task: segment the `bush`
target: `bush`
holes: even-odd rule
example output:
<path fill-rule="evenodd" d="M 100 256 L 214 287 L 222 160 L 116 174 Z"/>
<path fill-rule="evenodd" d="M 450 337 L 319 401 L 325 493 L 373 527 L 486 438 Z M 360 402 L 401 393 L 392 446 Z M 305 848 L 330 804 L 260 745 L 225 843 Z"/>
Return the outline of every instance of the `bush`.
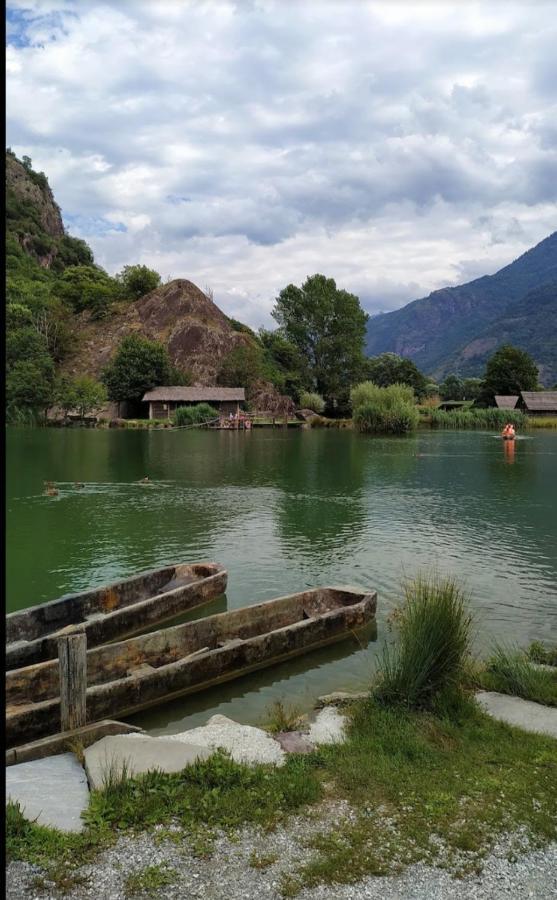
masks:
<path fill-rule="evenodd" d="M 400 704 L 412 708 L 432 708 L 441 696 L 459 687 L 470 649 L 471 619 L 463 592 L 454 579 L 435 576 L 418 576 L 404 587 L 405 601 L 403 607 L 394 614 L 399 638 L 394 648 L 386 646 L 379 664 L 374 693 L 377 700 L 387 705 Z"/>
<path fill-rule="evenodd" d="M 527 428 L 528 420 L 525 414 L 518 410 L 507 410 L 496 408 L 477 409 L 461 409 L 448 412 L 432 408 L 430 420 L 432 427 L 450 428 L 454 429 L 465 428 L 484 428 L 501 430 L 506 423 L 512 423 L 518 428 Z"/>
<path fill-rule="evenodd" d="M 219 411 L 207 403 L 200 403 L 195 405 L 178 407 L 174 416 L 174 423 L 176 426 L 197 425 L 219 418 Z"/>
<path fill-rule="evenodd" d="M 319 394 L 310 392 L 303 392 L 300 396 L 300 407 L 303 409 L 309 409 L 320 415 L 324 412 L 325 406 L 325 401 Z"/>
<path fill-rule="evenodd" d="M 353 411 L 354 424 L 361 432 L 405 433 L 417 427 L 419 420 L 419 413 L 415 405 L 413 389 L 407 385 L 401 384 L 396 384 L 385 387 L 380 387 L 371 382 L 364 382 L 353 388 L 350 395 Z"/>

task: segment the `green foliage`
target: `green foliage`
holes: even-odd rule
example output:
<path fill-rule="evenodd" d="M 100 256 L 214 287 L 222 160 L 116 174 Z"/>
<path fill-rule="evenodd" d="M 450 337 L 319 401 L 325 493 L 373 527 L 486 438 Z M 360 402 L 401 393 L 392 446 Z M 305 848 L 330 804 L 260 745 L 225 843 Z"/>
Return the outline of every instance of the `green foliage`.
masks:
<path fill-rule="evenodd" d="M 234 387 L 245 387 L 248 392 L 259 382 L 265 379 L 266 371 L 263 350 L 259 345 L 250 342 L 239 344 L 230 351 L 224 359 L 218 372 L 217 381 L 219 385 Z"/>
<path fill-rule="evenodd" d="M 465 378 L 463 381 L 464 400 L 476 400 L 480 395 L 483 388 L 483 380 L 479 378 L 475 378 Z"/>
<path fill-rule="evenodd" d="M 450 401 L 457 401 L 464 400 L 464 384 L 462 379 L 457 375 L 453 374 L 449 374 L 441 384 L 440 387 L 440 393 L 443 400 Z"/>
<path fill-rule="evenodd" d="M 140 401 L 146 392 L 157 386 L 176 383 L 174 376 L 175 372 L 171 364 L 167 349 L 161 343 L 134 335 L 129 335 L 122 339 L 113 358 L 102 374 L 102 380 L 107 389 L 109 399 L 116 402 L 127 401 Z"/>
<path fill-rule="evenodd" d="M 524 653 L 517 648 L 509 648 L 496 644 L 493 654 L 487 663 L 486 670 L 481 674 L 480 679 L 481 686 L 486 690 L 518 696 L 528 700 L 551 706 L 557 706 L 557 668 L 553 671 L 538 668 Z"/>
<path fill-rule="evenodd" d="M 332 404 L 345 401 L 348 396 L 349 390 L 361 371 L 363 359 L 362 353 L 368 316 L 362 309 L 358 298 L 352 294 L 337 288 L 335 281 L 317 273 L 307 279 L 301 287 L 290 284 L 279 293 L 272 315 L 279 324 L 283 336 L 296 347 L 308 365 L 310 382 L 307 386 L 323 396 Z"/>
<path fill-rule="evenodd" d="M 545 647 L 540 641 L 533 641 L 528 648 L 527 653 L 528 658 L 534 662 L 539 664 L 557 667 L 557 644 L 551 648 Z"/>
<path fill-rule="evenodd" d="M 256 339 L 255 333 L 250 327 L 235 319 L 229 317 L 230 324 L 234 331 L 241 333 L 247 334 L 254 339 Z"/>
<path fill-rule="evenodd" d="M 325 406 L 325 401 L 319 394 L 310 392 L 303 392 L 300 396 L 300 407 L 303 409 L 309 409 L 320 415 L 324 412 Z"/>
<path fill-rule="evenodd" d="M 381 432 L 399 434 L 405 433 L 417 427 L 419 420 L 419 413 L 415 406 L 413 391 L 410 386 L 395 384 L 383 388 L 371 382 L 363 382 L 353 388 L 350 395 L 353 411 L 353 418 L 355 426 L 362 432 Z"/>
<path fill-rule="evenodd" d="M 517 395 L 524 391 L 536 391 L 538 384 L 538 370 L 532 358 L 524 351 L 510 345 L 502 345 L 487 362 L 484 378 L 484 383 L 480 397 L 480 400 L 488 405 L 493 405 L 495 395 Z"/>
<path fill-rule="evenodd" d="M 82 376 L 76 378 L 60 380 L 57 386 L 56 395 L 56 402 L 66 413 L 75 409 L 81 418 L 85 418 L 88 414 L 104 405 L 107 399 L 107 393 L 105 385 L 87 376 Z"/>
<path fill-rule="evenodd" d="M 140 894 L 151 896 L 155 895 L 163 888 L 175 883 L 178 875 L 177 871 L 164 862 L 160 864 L 152 865 L 138 870 L 127 876 L 124 887 L 125 894 L 129 897 L 134 897 Z"/>
<path fill-rule="evenodd" d="M 179 426 L 202 424 L 219 418 L 219 411 L 207 403 L 203 402 L 195 405 L 178 407 L 174 415 L 174 425 Z"/>
<path fill-rule="evenodd" d="M 259 339 L 264 349 L 265 357 L 265 375 L 273 384 L 279 393 L 285 394 L 293 398 L 295 402 L 299 402 L 300 395 L 311 383 L 308 362 L 293 343 L 285 338 L 280 329 L 269 331 L 262 328 L 259 332 Z"/>
<path fill-rule="evenodd" d="M 387 387 L 394 384 L 406 384 L 413 388 L 415 396 L 419 399 L 425 396 L 427 381 L 425 377 L 411 360 L 390 352 L 386 352 L 378 356 L 366 359 L 363 368 L 365 380 L 372 382 L 381 387 Z"/>
<path fill-rule="evenodd" d="M 80 265 L 67 267 L 59 280 L 56 290 L 59 297 L 77 312 L 87 309 L 91 311 L 94 318 L 101 318 L 107 314 L 111 304 L 121 296 L 121 290 L 119 284 L 100 268 L 95 266 Z"/>
<path fill-rule="evenodd" d="M 275 734 L 292 731 L 300 727 L 303 720 L 303 716 L 298 708 L 285 705 L 283 701 L 278 700 L 273 703 L 268 712 L 265 723 L 265 727 L 270 733 Z"/>
<path fill-rule="evenodd" d="M 512 423 L 517 428 L 525 428 L 529 425 L 527 416 L 519 410 L 506 410 L 492 407 L 484 409 L 479 408 L 447 411 L 432 409 L 430 415 L 430 423 L 432 427 L 459 429 L 476 428 L 501 430 L 506 423 Z"/>
<path fill-rule="evenodd" d="M 146 265 L 125 265 L 123 269 L 116 277 L 122 287 L 124 296 L 131 300 L 136 300 L 140 298 L 160 286 L 161 282 L 161 276 L 154 270 L 148 268 Z"/>
<path fill-rule="evenodd" d="M 419 575 L 404 587 L 405 601 L 394 617 L 399 640 L 394 647 L 386 646 L 379 664 L 374 694 L 378 701 L 384 704 L 401 704 L 410 708 L 432 708 L 443 693 L 459 687 L 470 650 L 471 628 L 472 621 L 463 592 L 454 579 Z"/>
<path fill-rule="evenodd" d="M 94 259 L 92 251 L 85 241 L 65 234 L 58 242 L 58 251 L 55 259 L 52 265 L 53 270 L 57 272 L 62 271 L 67 267 L 74 266 L 85 266 L 90 267 L 94 265 Z"/>

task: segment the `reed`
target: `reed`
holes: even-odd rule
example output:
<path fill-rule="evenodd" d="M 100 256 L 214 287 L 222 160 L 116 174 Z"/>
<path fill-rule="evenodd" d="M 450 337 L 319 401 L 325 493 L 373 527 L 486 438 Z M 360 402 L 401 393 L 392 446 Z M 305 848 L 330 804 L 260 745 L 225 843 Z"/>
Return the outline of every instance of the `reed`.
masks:
<path fill-rule="evenodd" d="M 529 426 L 529 419 L 520 410 L 506 410 L 495 408 L 487 408 L 485 409 L 461 409 L 448 412 L 437 409 L 430 410 L 430 423 L 432 427 L 451 429 L 483 428 L 500 430 L 508 423 L 512 423 L 517 428 L 523 429 Z"/>
<path fill-rule="evenodd" d="M 524 653 L 517 648 L 495 644 L 493 653 L 480 677 L 481 686 L 485 689 L 520 697 L 524 699 L 551 706 L 557 706 L 557 669 L 553 672 L 549 669 L 541 668 L 530 660 Z"/>

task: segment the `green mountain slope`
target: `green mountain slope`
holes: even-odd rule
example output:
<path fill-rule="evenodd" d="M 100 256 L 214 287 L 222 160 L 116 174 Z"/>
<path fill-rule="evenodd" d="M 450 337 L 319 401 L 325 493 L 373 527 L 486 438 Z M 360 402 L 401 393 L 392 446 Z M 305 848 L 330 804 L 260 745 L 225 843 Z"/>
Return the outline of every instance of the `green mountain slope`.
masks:
<path fill-rule="evenodd" d="M 557 231 L 493 276 L 485 276 L 461 286 L 439 290 L 398 310 L 371 319 L 368 326 L 367 354 L 372 355 L 392 351 L 410 358 L 424 371 L 439 379 L 451 371 L 481 375 L 486 356 L 505 339 L 500 329 L 502 325 L 513 334 L 513 343 L 532 354 L 547 379 L 557 368 L 557 348 L 547 331 L 557 332 L 557 298 L 554 285 L 557 280 Z M 512 309 L 532 293 L 527 305 L 529 319 L 527 328 L 521 328 L 518 319 L 525 325 L 524 317 Z M 545 286 L 548 291 L 536 298 L 536 290 Z"/>

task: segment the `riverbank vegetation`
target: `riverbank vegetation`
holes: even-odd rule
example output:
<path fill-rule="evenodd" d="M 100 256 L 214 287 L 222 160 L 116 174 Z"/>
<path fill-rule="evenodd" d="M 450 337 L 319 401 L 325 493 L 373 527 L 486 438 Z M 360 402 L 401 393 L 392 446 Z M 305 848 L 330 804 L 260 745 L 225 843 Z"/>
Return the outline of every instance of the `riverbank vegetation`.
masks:
<path fill-rule="evenodd" d="M 203 834 L 203 855 L 210 855 L 218 828 L 232 834 L 243 825 L 254 824 L 269 830 L 292 814 L 313 808 L 319 816 L 319 802 L 348 803 L 351 813 L 347 819 L 340 816 L 332 829 L 306 840 L 307 861 L 281 878 L 281 895 L 293 898 L 303 887 L 355 881 L 369 874 L 387 875 L 419 860 L 461 874 L 480 871 L 483 857 L 501 836 L 517 834 L 536 846 L 557 838 L 557 755 L 554 739 L 520 731 L 488 717 L 473 700 L 475 681 L 468 664 L 472 623 L 464 595 L 455 581 L 422 577 L 406 585 L 404 602 L 393 618 L 394 644 L 382 658 L 368 698 L 351 705 L 346 741 L 303 755 L 291 754 L 283 767 L 244 767 L 221 753 L 175 774 L 150 773 L 141 777 L 111 779 L 103 791 L 93 791 L 85 817 L 86 827 L 82 834 L 64 834 L 26 821 L 14 803 L 7 806 L 7 856 L 38 864 L 58 886 L 71 885 L 81 865 L 91 861 L 122 834 L 157 829 L 158 840 L 167 838 L 196 847 Z M 273 712 L 272 723 L 275 729 L 293 725 L 294 712 L 283 707 Z"/>
<path fill-rule="evenodd" d="M 508 694 L 549 706 L 557 706 L 557 667 L 533 661 L 528 654 L 515 647 L 507 647 L 496 645 L 492 655 L 479 675 L 479 683 L 486 690 Z"/>
<path fill-rule="evenodd" d="M 399 384 L 393 384 L 387 387 L 380 387 L 372 382 L 367 381 L 356 386 L 352 389 L 350 397 L 353 411 L 354 426 L 361 432 L 403 434 L 416 428 L 419 422 L 419 413 L 415 405 L 413 389 L 409 385 Z"/>
<path fill-rule="evenodd" d="M 174 414 L 173 421 L 176 426 L 181 427 L 191 425 L 198 425 L 219 419 L 219 411 L 206 402 L 187 406 L 178 407 Z"/>
<path fill-rule="evenodd" d="M 529 426 L 529 418 L 522 412 L 518 410 L 499 409 L 493 408 L 474 408 L 445 411 L 438 409 L 430 409 L 427 413 L 431 427 L 436 428 L 459 429 L 483 429 L 500 430 L 508 423 L 512 423 L 517 429 L 523 429 Z"/>

